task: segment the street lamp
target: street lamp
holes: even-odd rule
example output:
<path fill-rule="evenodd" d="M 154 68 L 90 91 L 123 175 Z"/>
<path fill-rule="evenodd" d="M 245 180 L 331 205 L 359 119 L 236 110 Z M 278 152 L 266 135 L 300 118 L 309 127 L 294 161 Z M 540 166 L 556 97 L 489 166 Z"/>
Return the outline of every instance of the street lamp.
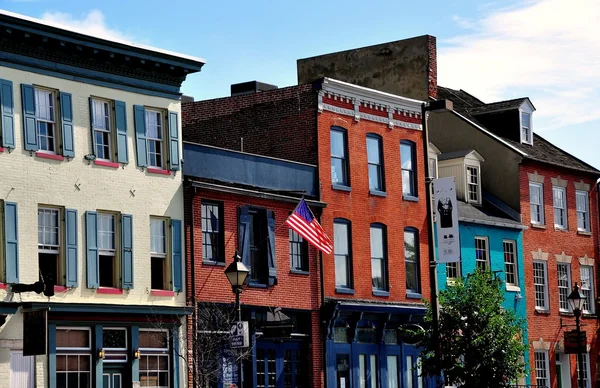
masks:
<path fill-rule="evenodd" d="M 238 322 L 242 321 L 240 300 L 240 296 L 247 277 L 250 271 L 241 261 L 241 258 L 237 251 L 236 251 L 233 257 L 234 261 L 224 271 L 235 295 L 235 309 L 237 310 Z M 238 367 L 238 387 L 242 388 L 242 359 L 240 356 Z"/>
<path fill-rule="evenodd" d="M 576 282 L 573 288 L 573 290 L 567 298 L 568 302 L 575 317 L 576 321 L 576 328 L 578 341 L 577 342 L 577 346 L 578 352 L 577 352 L 579 373 L 578 374 L 579 384 L 580 388 L 584 386 L 584 380 L 585 376 L 583 375 L 584 371 L 583 364 L 583 352 L 581 348 L 581 332 L 580 319 L 582 311 L 583 304 L 585 299 L 583 295 L 579 292 L 579 288 Z"/>
<path fill-rule="evenodd" d="M 429 102 L 423 103 L 421 107 L 421 115 L 423 131 L 423 150 L 425 157 L 424 169 L 425 173 L 426 198 L 428 235 L 430 240 L 428 245 L 430 285 L 431 290 L 431 304 L 433 312 L 432 322 L 433 336 L 437 342 L 435 350 L 436 365 L 438 374 L 441 374 L 441 361 L 442 357 L 438 334 L 439 318 L 439 312 L 437 288 L 438 287 L 434 235 L 434 225 L 432 203 L 432 186 L 433 178 L 428 167 L 428 156 L 429 136 L 428 129 L 427 112 L 434 112 L 453 111 L 453 103 L 449 100 L 438 100 Z"/>

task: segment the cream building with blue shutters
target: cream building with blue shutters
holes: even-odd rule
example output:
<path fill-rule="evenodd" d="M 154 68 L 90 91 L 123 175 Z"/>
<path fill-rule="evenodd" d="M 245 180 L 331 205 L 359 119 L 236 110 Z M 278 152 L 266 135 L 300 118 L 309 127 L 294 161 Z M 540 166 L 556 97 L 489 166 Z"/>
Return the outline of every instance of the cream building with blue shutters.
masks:
<path fill-rule="evenodd" d="M 0 386 L 20 387 L 78 388 L 97 387 L 116 388 L 138 386 L 184 387 L 187 381 L 184 357 L 186 302 L 184 291 L 183 193 L 181 167 L 180 85 L 190 73 L 199 72 L 204 63 L 201 59 L 147 47 L 96 38 L 0 10 L 0 237 Z M 32 284 L 45 288 L 43 293 L 15 291 Z M 29 319 L 47 310 L 47 324 Z M 22 353 L 36 348 L 46 354 L 27 356 Z M 24 333 L 24 320 L 31 324 Z"/>

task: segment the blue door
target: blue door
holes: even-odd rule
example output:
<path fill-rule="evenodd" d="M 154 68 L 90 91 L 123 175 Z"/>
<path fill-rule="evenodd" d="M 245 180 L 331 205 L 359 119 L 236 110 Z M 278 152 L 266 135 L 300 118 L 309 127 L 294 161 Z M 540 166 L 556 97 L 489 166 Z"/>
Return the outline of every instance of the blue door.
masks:
<path fill-rule="evenodd" d="M 121 368 L 107 368 L 105 367 L 103 371 L 103 388 L 122 388 L 123 376 Z"/>
<path fill-rule="evenodd" d="M 304 368 L 307 364 L 307 354 L 303 350 L 302 344 L 297 342 L 290 342 L 276 343 L 264 341 L 264 342 L 259 341 L 256 345 L 256 388 L 308 388 L 307 370 Z"/>
<path fill-rule="evenodd" d="M 354 344 L 352 353 L 353 357 L 354 373 L 355 373 L 354 380 L 356 383 L 355 388 L 380 388 L 379 379 L 379 355 L 378 346 L 373 344 Z"/>
<path fill-rule="evenodd" d="M 403 356 L 402 365 L 404 373 L 404 383 L 403 388 L 426 388 L 430 387 L 430 379 L 420 376 L 421 372 L 421 368 L 419 363 L 420 359 L 420 350 L 412 346 L 405 345 L 403 348 Z"/>

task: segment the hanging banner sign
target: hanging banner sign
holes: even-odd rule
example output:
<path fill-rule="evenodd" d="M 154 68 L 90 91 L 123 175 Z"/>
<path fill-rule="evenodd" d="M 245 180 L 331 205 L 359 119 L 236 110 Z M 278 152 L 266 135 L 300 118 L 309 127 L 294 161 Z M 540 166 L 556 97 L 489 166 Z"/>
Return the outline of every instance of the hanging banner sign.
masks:
<path fill-rule="evenodd" d="M 460 247 L 458 217 L 457 200 L 454 177 L 433 179 L 433 190 L 434 206 L 437 215 L 436 228 L 437 233 L 438 263 L 451 263 L 460 261 Z"/>
<path fill-rule="evenodd" d="M 586 348 L 587 340 L 586 332 L 582 331 L 572 330 L 564 333 L 564 354 L 578 354 L 587 352 Z"/>

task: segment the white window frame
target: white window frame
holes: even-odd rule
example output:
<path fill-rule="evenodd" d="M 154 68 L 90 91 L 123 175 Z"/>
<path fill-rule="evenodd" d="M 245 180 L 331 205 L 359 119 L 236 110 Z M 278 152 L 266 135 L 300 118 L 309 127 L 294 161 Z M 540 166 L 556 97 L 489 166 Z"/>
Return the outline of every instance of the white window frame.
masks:
<path fill-rule="evenodd" d="M 505 282 L 508 287 L 519 287 L 518 259 L 517 250 L 517 245 L 515 240 L 504 239 L 503 244 L 505 271 Z M 514 278 L 514 282 L 508 282 L 508 273 L 507 269 L 512 266 L 512 271 Z M 512 246 L 512 252 L 507 252 L 506 247 L 507 244 Z M 512 256 L 512 262 L 507 261 L 507 254 Z"/>
<path fill-rule="evenodd" d="M 161 290 L 167 290 L 172 289 L 172 275 L 169 274 L 169 265 L 168 260 L 170 256 L 170 241 L 169 237 L 170 231 L 170 219 L 165 217 L 151 216 L 150 219 L 150 232 L 151 236 L 150 241 L 150 266 L 152 266 L 152 258 L 161 258 L 163 261 L 163 287 L 158 289 L 154 288 L 152 289 Z M 164 252 L 156 252 L 153 250 L 152 241 L 153 237 L 158 236 L 158 235 L 153 234 L 153 229 L 152 227 L 153 221 L 157 221 L 161 222 L 163 226 Z"/>
<path fill-rule="evenodd" d="M 98 236 L 100 237 L 101 232 L 105 232 L 112 233 L 113 245 L 113 249 L 102 247 L 100 247 L 100 238 L 98 238 L 98 249 L 99 255 L 106 256 L 116 256 L 117 246 L 117 214 L 109 212 L 101 212 L 101 211 L 97 213 L 98 217 Z M 112 230 L 101 230 L 101 224 L 100 219 L 104 217 L 112 217 L 113 222 L 112 225 Z"/>
<path fill-rule="evenodd" d="M 454 262 L 452 263 L 446 263 L 446 271 L 447 283 L 450 284 L 454 283 L 457 279 L 461 278 L 461 262 Z M 449 275 L 449 274 L 452 270 L 456 273 L 456 277 L 450 276 Z"/>
<path fill-rule="evenodd" d="M 91 328 L 87 327 L 71 326 L 57 326 L 55 331 L 62 330 L 70 330 L 87 331 L 88 333 L 88 339 L 89 347 L 56 347 L 57 351 L 61 350 L 66 351 L 66 350 L 77 351 L 88 351 L 92 349 L 92 345 Z"/>
<path fill-rule="evenodd" d="M 531 223 L 537 225 L 544 225 L 544 201 L 543 188 L 543 184 L 535 182 L 529 182 L 529 197 L 530 205 Z M 539 188 L 540 192 L 540 202 L 536 203 L 532 202 L 532 187 Z M 533 206 L 539 206 L 539 220 L 535 219 L 534 218 Z"/>
<path fill-rule="evenodd" d="M 55 254 L 60 256 L 61 246 L 61 209 L 58 208 L 41 206 L 42 207 L 38 207 L 38 217 L 40 211 L 47 212 L 55 213 L 57 225 L 56 224 L 57 234 L 57 239 L 58 245 L 50 244 L 40 244 L 38 238 L 38 253 Z M 38 218 L 38 230 L 40 226 Z M 44 225 L 43 228 L 49 227 Z"/>
<path fill-rule="evenodd" d="M 480 167 L 471 165 L 466 165 L 465 171 L 466 173 L 466 198 L 467 202 L 471 203 L 480 204 L 481 202 L 481 194 Z M 470 188 L 475 186 L 476 199 L 471 199 L 471 195 Z M 473 177 L 477 180 L 474 184 L 472 181 Z M 476 172 L 473 176 L 472 171 Z"/>
<path fill-rule="evenodd" d="M 140 333 L 143 332 L 162 332 L 166 333 L 167 343 L 167 348 L 144 348 L 140 347 L 139 351 L 141 357 L 147 356 L 151 357 L 154 356 L 158 356 L 167 357 L 167 364 L 168 368 L 167 373 L 167 381 L 170 382 L 173 371 L 172 369 L 171 362 L 170 346 L 171 334 L 169 330 L 161 329 L 140 329 Z M 146 369 L 146 371 L 155 371 L 159 372 L 162 370 L 158 369 L 154 370 Z M 141 367 L 140 369 L 140 381 L 141 379 Z"/>
<path fill-rule="evenodd" d="M 428 165 L 430 176 L 430 178 L 435 179 L 437 178 L 437 158 L 428 157 Z"/>
<path fill-rule="evenodd" d="M 108 142 L 102 146 L 108 146 L 108 157 L 102 157 L 98 156 L 98 150 L 94 148 L 94 153 L 100 161 L 101 160 L 112 161 L 113 157 L 112 147 L 113 147 L 112 131 L 113 127 L 112 106 L 112 102 L 110 101 L 98 98 L 92 98 L 92 126 L 94 139 L 92 139 L 93 144 L 97 144 L 95 140 L 96 138 L 96 131 L 107 135 Z M 97 103 L 102 104 L 103 112 L 97 112 Z M 96 119 L 100 117 L 103 117 L 102 123 L 98 123 Z M 108 117 L 104 113 L 104 108 L 107 107 Z M 108 128 L 105 127 L 108 123 Z"/>
<path fill-rule="evenodd" d="M 590 222 L 589 199 L 589 193 L 586 191 L 576 190 L 576 201 L 577 223 L 577 230 L 581 232 L 590 232 Z M 581 229 L 579 221 L 580 215 L 584 218 L 585 227 Z M 585 206 L 585 210 L 580 208 L 580 198 L 585 197 L 585 202 L 582 204 Z"/>
<path fill-rule="evenodd" d="M 571 269 L 569 263 L 557 262 L 557 280 L 558 282 L 557 286 L 559 297 L 559 312 L 570 312 L 570 306 L 567 298 L 571 291 L 572 284 L 571 279 Z M 560 267 L 566 268 L 567 284 L 561 287 L 560 283 L 561 281 L 560 277 L 561 275 Z M 561 307 L 561 290 L 563 290 L 566 308 Z"/>
<path fill-rule="evenodd" d="M 589 353 L 585 352 L 587 353 L 580 354 L 576 354 L 576 376 L 578 380 L 577 386 L 579 386 L 579 372 L 580 374 L 579 368 L 580 364 L 579 361 L 579 357 L 583 355 L 583 362 L 585 369 L 585 388 L 591 388 L 591 375 L 590 364 Z"/>
<path fill-rule="evenodd" d="M 36 138 L 38 142 L 40 152 L 51 154 L 57 154 L 57 149 L 59 144 L 58 139 L 58 132 L 59 134 L 57 119 L 57 113 L 56 92 L 52 90 L 35 86 L 34 90 L 36 125 Z M 44 135 L 43 137 L 40 133 L 39 127 L 40 123 L 52 124 L 52 136 Z M 49 94 L 52 105 L 40 104 L 38 94 L 45 93 L 46 98 Z M 41 147 L 41 138 L 46 137 L 48 144 L 52 143 L 53 150 L 43 149 Z M 51 117 L 49 118 L 40 116 L 43 107 L 46 109 L 51 109 Z"/>
<path fill-rule="evenodd" d="M 554 227 L 560 229 L 568 229 L 567 212 L 568 207 L 567 205 L 566 188 L 563 187 L 553 186 L 553 195 L 554 223 Z M 562 204 L 559 202 L 557 202 L 557 194 L 562 195 Z M 557 211 L 560 212 L 557 217 Z M 561 214 L 562 212 L 562 223 L 561 220 Z"/>
<path fill-rule="evenodd" d="M 486 236 L 475 236 L 474 240 L 475 248 L 475 253 L 476 267 L 477 269 L 480 264 L 478 263 L 483 263 L 483 261 L 477 259 L 477 251 L 479 250 L 483 250 L 485 253 L 485 267 L 486 269 L 490 269 L 490 253 L 489 238 Z M 485 250 L 484 250 L 479 246 L 478 245 L 478 241 L 483 241 L 485 245 Z"/>
<path fill-rule="evenodd" d="M 150 109 L 146 108 L 144 118 L 146 126 L 146 140 L 147 150 L 148 168 L 161 169 L 165 168 L 166 164 L 165 159 L 166 154 L 165 141 L 166 136 L 164 118 L 164 111 L 157 109 Z M 149 131 L 148 114 L 158 114 L 157 129 L 157 133 L 159 133 L 162 138 L 156 138 L 149 136 L 150 129 Z M 155 155 L 160 155 L 161 161 L 160 165 L 151 165 L 151 159 L 150 142 L 159 142 L 159 146 L 156 152 L 152 153 Z"/>
<path fill-rule="evenodd" d="M 520 109 L 519 112 L 520 134 L 521 143 L 532 145 L 533 145 L 533 132 L 532 127 L 533 129 L 532 113 L 534 112 L 529 111 L 525 111 Z M 529 127 L 525 127 L 523 121 L 523 114 L 525 114 L 529 115 Z M 523 136 L 523 129 L 527 128 L 528 134 L 528 138 Z"/>
<path fill-rule="evenodd" d="M 123 348 L 111 348 L 104 346 L 102 347 L 106 350 L 115 351 L 127 351 L 128 349 L 128 341 L 127 336 L 128 338 L 127 328 L 119 327 L 103 327 L 102 331 L 109 331 L 107 330 L 116 331 L 124 331 L 125 333 L 125 347 Z"/>
<path fill-rule="evenodd" d="M 548 281 L 548 277 L 547 262 L 544 260 L 533 260 L 533 268 L 534 274 L 533 278 L 534 290 L 534 301 L 536 310 L 549 311 Z M 535 267 L 537 263 L 541 265 L 544 273 L 543 276 L 544 283 L 542 284 L 536 283 Z M 535 287 L 539 285 L 543 286 L 544 300 L 544 305 L 537 305 L 537 298 L 536 291 Z"/>
<path fill-rule="evenodd" d="M 534 364 L 536 375 L 536 382 L 535 380 L 536 385 L 541 386 L 550 387 L 549 359 L 548 350 L 534 350 Z M 545 372 L 545 376 L 544 381 L 539 382 L 541 378 L 538 375 L 538 370 L 542 370 Z M 540 366 L 542 367 L 538 367 L 538 355 L 542 355 L 543 360 L 539 360 L 545 364 Z"/>
<path fill-rule="evenodd" d="M 581 292 L 585 298 L 586 303 L 588 307 L 588 309 L 583 308 L 585 304 L 582 306 L 582 312 L 586 314 L 594 314 L 595 308 L 594 303 L 595 305 L 594 296 L 594 267 L 586 265 L 580 265 Z M 583 275 L 583 270 L 589 270 L 589 283 L 584 289 Z"/>

